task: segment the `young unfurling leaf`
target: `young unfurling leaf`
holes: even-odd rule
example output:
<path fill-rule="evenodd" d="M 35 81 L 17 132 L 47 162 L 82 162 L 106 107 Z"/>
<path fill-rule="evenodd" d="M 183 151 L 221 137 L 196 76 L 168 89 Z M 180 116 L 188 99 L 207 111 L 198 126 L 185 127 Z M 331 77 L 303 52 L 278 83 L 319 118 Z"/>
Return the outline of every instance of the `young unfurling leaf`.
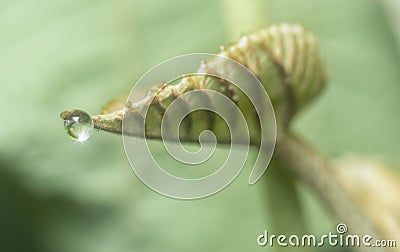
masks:
<path fill-rule="evenodd" d="M 325 70 L 318 53 L 315 37 L 299 25 L 281 24 L 244 36 L 237 42 L 223 48 L 219 55 L 233 59 L 250 69 L 258 78 L 267 92 L 273 104 L 278 124 L 285 126 L 296 112 L 315 97 L 323 87 L 325 83 Z M 240 92 L 234 85 L 222 79 L 196 75 L 183 77 L 175 83 L 156 85 L 143 100 L 134 104 L 128 104 L 127 108 L 122 108 L 122 102 L 111 102 L 102 110 L 102 114 L 93 116 L 94 126 L 98 129 L 120 134 L 122 133 L 122 121 L 125 113 L 136 113 L 138 117 L 142 116 L 139 111 L 146 104 L 150 104 L 149 113 L 146 117 L 146 136 L 153 138 L 160 138 L 158 129 L 168 104 L 186 92 L 193 90 L 207 89 L 219 92 L 235 102 L 243 113 L 249 126 L 254 129 L 250 131 L 252 143 L 259 137 L 257 119 L 255 111 L 246 99 L 246 95 Z M 192 128 L 200 122 L 204 123 L 204 129 L 216 130 L 216 138 L 225 139 L 224 131 L 220 124 L 224 122 L 213 115 L 195 112 L 187 118 L 181 133 L 181 140 L 188 141 L 197 140 L 198 135 L 194 136 L 198 131 Z M 230 70 L 216 58 L 212 58 L 204 62 L 199 63 L 199 72 L 213 74 L 218 74 Z M 204 100 L 210 99 L 205 95 Z"/>

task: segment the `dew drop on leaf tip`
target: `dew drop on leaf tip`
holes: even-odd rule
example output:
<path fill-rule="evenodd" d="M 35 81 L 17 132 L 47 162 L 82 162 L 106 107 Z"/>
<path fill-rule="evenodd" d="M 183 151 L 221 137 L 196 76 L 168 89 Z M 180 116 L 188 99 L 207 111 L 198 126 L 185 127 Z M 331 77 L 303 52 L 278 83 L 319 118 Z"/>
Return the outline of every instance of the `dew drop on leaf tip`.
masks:
<path fill-rule="evenodd" d="M 86 112 L 81 110 L 76 110 L 69 112 L 64 118 L 64 127 L 67 134 L 72 140 L 79 142 L 83 142 L 87 140 L 88 140 L 92 133 L 94 128 L 94 124 L 92 119 L 90 115 Z"/>

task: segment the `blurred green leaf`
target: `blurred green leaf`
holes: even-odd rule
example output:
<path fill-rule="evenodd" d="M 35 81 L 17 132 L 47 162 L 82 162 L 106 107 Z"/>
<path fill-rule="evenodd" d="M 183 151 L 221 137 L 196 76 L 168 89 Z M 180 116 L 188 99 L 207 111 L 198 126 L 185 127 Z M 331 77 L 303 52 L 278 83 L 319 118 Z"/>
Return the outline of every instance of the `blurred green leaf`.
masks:
<path fill-rule="evenodd" d="M 0 214 L 2 222 L 0 246 L 3 251 L 75 251 L 253 251 L 258 249 L 255 238 L 265 229 L 270 228 L 271 218 L 265 205 L 263 183 L 250 187 L 246 183 L 249 169 L 245 169 L 230 187 L 214 196 L 200 201 L 179 201 L 165 198 L 151 191 L 135 177 L 125 158 L 121 139 L 112 135 L 94 134 L 90 141 L 79 145 L 73 143 L 65 136 L 58 113 L 74 105 L 95 114 L 110 98 L 127 94 L 135 81 L 150 67 L 170 57 L 190 52 L 217 52 L 219 45 L 229 42 L 225 36 L 229 36 L 223 16 L 225 6 L 210 1 L 72 1 L 24 0 L 20 1 L 1 1 L 0 6 L 0 77 L 2 88 L 0 100 L 1 123 Z M 330 85 L 321 98 L 297 117 L 295 129 L 303 134 L 322 152 L 330 156 L 348 152 L 355 152 L 368 155 L 378 155 L 400 167 L 398 151 L 400 135 L 400 119 L 398 115 L 400 87 L 398 47 L 390 30 L 382 7 L 378 1 L 370 0 L 336 1 L 268 0 L 264 11 L 272 22 L 290 22 L 301 23 L 317 34 L 330 76 Z M 302 201 L 310 230 L 316 234 L 332 231 L 334 223 L 325 210 L 306 188 L 301 187 Z"/>

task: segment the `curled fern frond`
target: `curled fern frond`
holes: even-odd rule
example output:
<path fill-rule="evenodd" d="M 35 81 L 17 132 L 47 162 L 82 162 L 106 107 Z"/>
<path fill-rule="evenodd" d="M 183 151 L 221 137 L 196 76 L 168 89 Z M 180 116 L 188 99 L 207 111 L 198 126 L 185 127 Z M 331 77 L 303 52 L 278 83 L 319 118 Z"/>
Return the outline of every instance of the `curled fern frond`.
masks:
<path fill-rule="evenodd" d="M 325 82 L 325 70 L 319 56 L 315 37 L 299 25 L 280 24 L 272 26 L 266 29 L 244 36 L 237 41 L 222 49 L 219 55 L 233 59 L 250 69 L 258 78 L 269 95 L 274 107 L 275 113 L 280 124 L 286 126 L 297 111 L 314 98 L 323 89 Z M 124 108 L 119 104 L 114 102 L 103 110 L 103 113 L 92 117 L 95 128 L 113 133 L 122 134 L 122 122 L 125 113 L 136 113 L 139 117 L 141 108 L 150 103 L 149 112 L 145 120 L 151 120 L 146 129 L 146 136 L 153 138 L 159 138 L 159 134 L 156 129 L 165 111 L 167 104 L 186 92 L 193 90 L 207 89 L 219 92 L 235 102 L 244 113 L 249 125 L 254 124 L 255 113 L 244 100 L 245 95 L 241 94 L 234 85 L 221 79 L 217 80 L 206 76 L 195 75 L 184 77 L 178 83 L 172 84 L 161 83 L 151 90 L 143 100 Z M 203 115 L 190 116 L 182 134 L 182 140 L 190 141 L 198 138 L 191 136 L 193 129 L 193 120 L 205 122 L 205 129 L 216 130 L 217 137 L 224 141 L 226 137 L 223 130 L 218 131 L 220 121 L 204 112 Z M 226 71 L 225 66 L 216 58 L 212 58 L 199 64 L 199 72 L 214 74 L 219 74 Z M 258 138 L 257 130 L 251 130 L 251 136 L 253 140 Z M 61 115 L 62 119 L 72 111 L 65 111 Z M 205 96 L 204 101 L 210 98 Z M 260 125 L 254 125 L 255 129 Z"/>

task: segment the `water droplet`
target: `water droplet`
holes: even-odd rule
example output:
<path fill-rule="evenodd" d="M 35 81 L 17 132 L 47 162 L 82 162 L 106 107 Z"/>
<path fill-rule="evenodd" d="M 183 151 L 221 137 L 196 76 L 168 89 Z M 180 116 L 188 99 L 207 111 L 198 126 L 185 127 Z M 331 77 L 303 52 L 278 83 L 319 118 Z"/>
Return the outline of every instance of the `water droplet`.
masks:
<path fill-rule="evenodd" d="M 64 117 L 64 127 L 67 134 L 70 138 L 78 142 L 83 142 L 87 140 L 89 138 L 93 131 L 94 125 L 93 121 L 90 115 L 84 111 L 79 110 L 75 110 L 70 112 Z"/>
<path fill-rule="evenodd" d="M 125 108 L 131 108 L 132 106 L 132 102 L 131 101 L 127 101 L 125 104 Z"/>
<path fill-rule="evenodd" d="M 203 73 L 207 67 L 207 65 L 206 61 L 202 59 L 201 61 L 200 59 L 199 70 L 202 74 Z"/>
<path fill-rule="evenodd" d="M 221 45 L 219 48 L 221 52 L 222 51 L 226 50 L 226 46 L 225 45 Z"/>

